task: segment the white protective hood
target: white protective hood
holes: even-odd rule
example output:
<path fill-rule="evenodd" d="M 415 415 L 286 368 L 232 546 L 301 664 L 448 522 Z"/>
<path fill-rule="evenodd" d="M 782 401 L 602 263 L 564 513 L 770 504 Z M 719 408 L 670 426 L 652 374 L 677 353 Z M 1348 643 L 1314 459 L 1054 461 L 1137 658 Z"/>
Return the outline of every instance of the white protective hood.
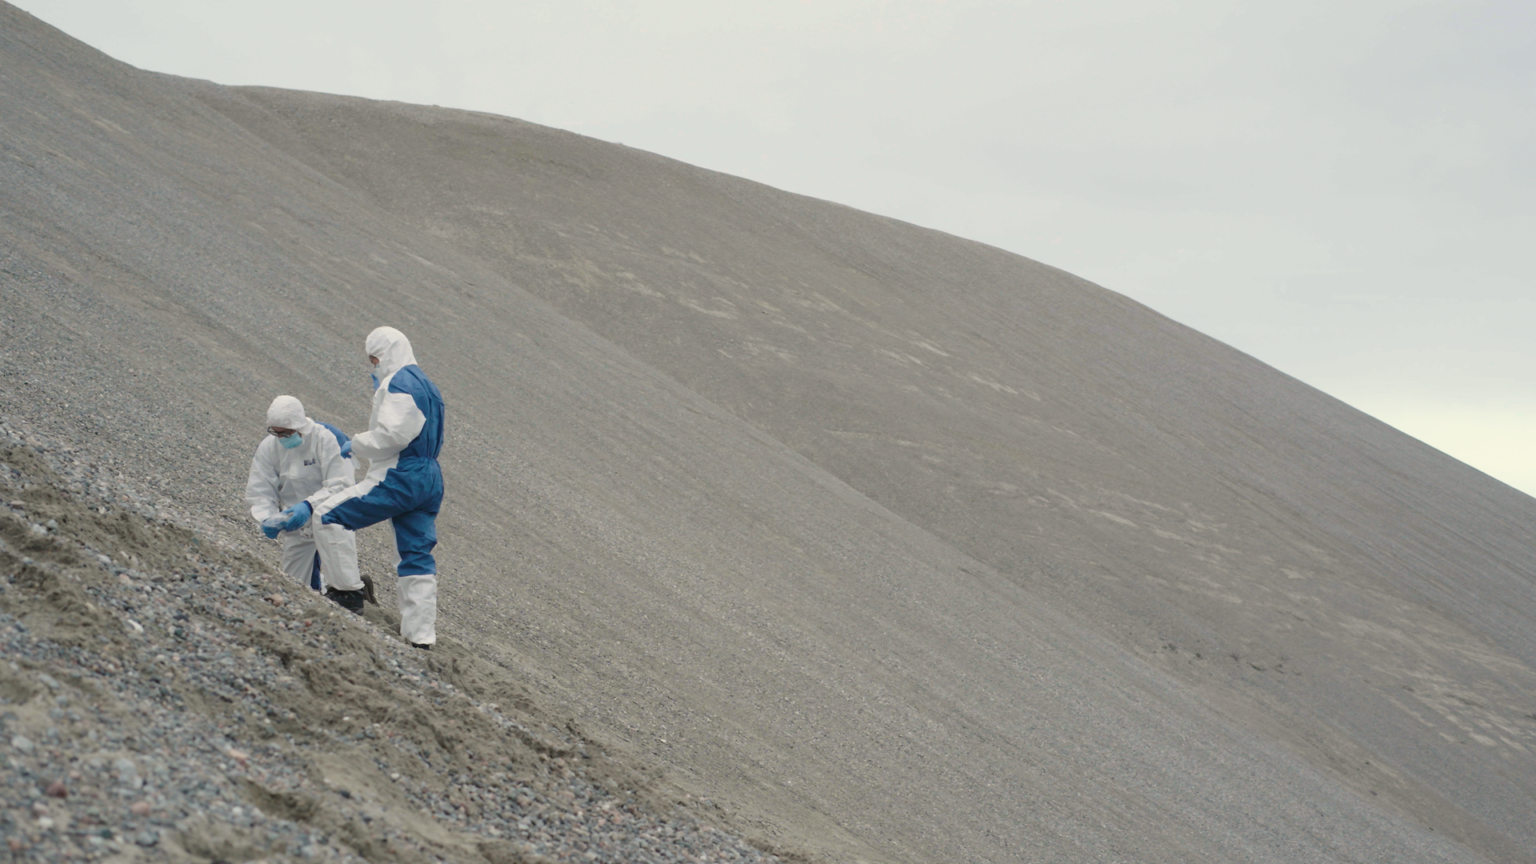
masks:
<path fill-rule="evenodd" d="M 364 343 L 368 355 L 379 360 L 375 373 L 381 383 L 391 375 L 407 366 L 417 364 L 410 343 L 404 334 L 392 327 L 381 326 L 371 332 Z"/>
<path fill-rule="evenodd" d="M 267 412 L 267 428 L 290 429 L 296 430 L 303 434 L 310 421 L 306 417 L 304 408 L 300 400 L 295 397 L 287 395 L 280 395 L 273 400 Z"/>

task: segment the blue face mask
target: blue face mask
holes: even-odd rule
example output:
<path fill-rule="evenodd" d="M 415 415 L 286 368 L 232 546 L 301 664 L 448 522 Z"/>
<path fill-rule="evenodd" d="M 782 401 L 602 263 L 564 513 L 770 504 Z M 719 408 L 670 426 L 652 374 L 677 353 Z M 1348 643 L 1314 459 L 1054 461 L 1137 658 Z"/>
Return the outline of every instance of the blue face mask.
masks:
<path fill-rule="evenodd" d="M 299 446 L 302 442 L 302 436 L 296 432 L 295 433 L 279 439 L 281 446 L 285 449 L 293 449 Z"/>

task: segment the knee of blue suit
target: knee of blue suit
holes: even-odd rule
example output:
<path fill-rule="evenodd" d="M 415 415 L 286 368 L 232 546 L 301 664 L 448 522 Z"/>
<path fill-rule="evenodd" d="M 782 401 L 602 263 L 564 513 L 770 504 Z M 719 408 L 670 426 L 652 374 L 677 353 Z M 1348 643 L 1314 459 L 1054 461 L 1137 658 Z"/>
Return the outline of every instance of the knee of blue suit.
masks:
<path fill-rule="evenodd" d="M 345 500 L 331 508 L 320 520 L 325 524 L 336 524 L 355 532 L 385 520 L 413 513 L 436 516 L 443 497 L 443 484 L 440 465 L 433 459 L 412 458 L 402 460 L 397 466 L 388 470 L 382 480 L 356 497 Z"/>
<path fill-rule="evenodd" d="M 432 553 L 437 543 L 435 527 L 435 513 L 413 511 L 392 518 L 397 548 L 400 559 L 397 569 L 398 575 L 403 576 L 437 574 L 437 569 Z"/>

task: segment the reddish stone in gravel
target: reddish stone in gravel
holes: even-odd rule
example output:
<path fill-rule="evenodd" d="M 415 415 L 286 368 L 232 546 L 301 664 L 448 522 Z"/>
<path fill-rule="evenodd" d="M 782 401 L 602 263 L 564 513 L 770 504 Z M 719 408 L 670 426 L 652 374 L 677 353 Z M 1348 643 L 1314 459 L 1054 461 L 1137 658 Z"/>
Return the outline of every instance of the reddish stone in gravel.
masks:
<path fill-rule="evenodd" d="M 66 785 L 63 780 L 55 780 L 45 789 L 45 794 L 50 797 L 61 798 L 66 798 L 68 794 L 68 790 Z"/>
<path fill-rule="evenodd" d="M 18 838 L 12 837 L 8 839 L 8 845 L 12 853 L 18 852 L 24 848 L 24 843 Z"/>
<path fill-rule="evenodd" d="M 141 817 L 148 816 L 151 811 L 151 807 L 147 801 L 141 801 L 134 802 L 130 807 L 130 811 L 133 815 Z"/>
<path fill-rule="evenodd" d="M 269 602 L 275 606 L 281 607 L 287 603 L 287 601 L 282 595 L 274 593 L 266 598 Z"/>

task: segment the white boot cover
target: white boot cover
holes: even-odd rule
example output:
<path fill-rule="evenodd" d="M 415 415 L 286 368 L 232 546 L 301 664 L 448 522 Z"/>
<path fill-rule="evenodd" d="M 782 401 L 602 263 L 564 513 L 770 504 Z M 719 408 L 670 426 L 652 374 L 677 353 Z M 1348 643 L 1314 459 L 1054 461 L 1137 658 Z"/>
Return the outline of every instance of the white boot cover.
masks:
<path fill-rule="evenodd" d="M 397 594 L 401 620 L 401 637 L 413 644 L 435 644 L 435 627 L 437 592 L 437 578 L 435 574 L 398 576 Z"/>
<path fill-rule="evenodd" d="M 363 588 L 357 559 L 355 534 L 337 525 L 315 524 L 314 529 L 314 542 L 321 559 L 321 573 L 325 585 L 341 591 L 355 591 Z"/>

